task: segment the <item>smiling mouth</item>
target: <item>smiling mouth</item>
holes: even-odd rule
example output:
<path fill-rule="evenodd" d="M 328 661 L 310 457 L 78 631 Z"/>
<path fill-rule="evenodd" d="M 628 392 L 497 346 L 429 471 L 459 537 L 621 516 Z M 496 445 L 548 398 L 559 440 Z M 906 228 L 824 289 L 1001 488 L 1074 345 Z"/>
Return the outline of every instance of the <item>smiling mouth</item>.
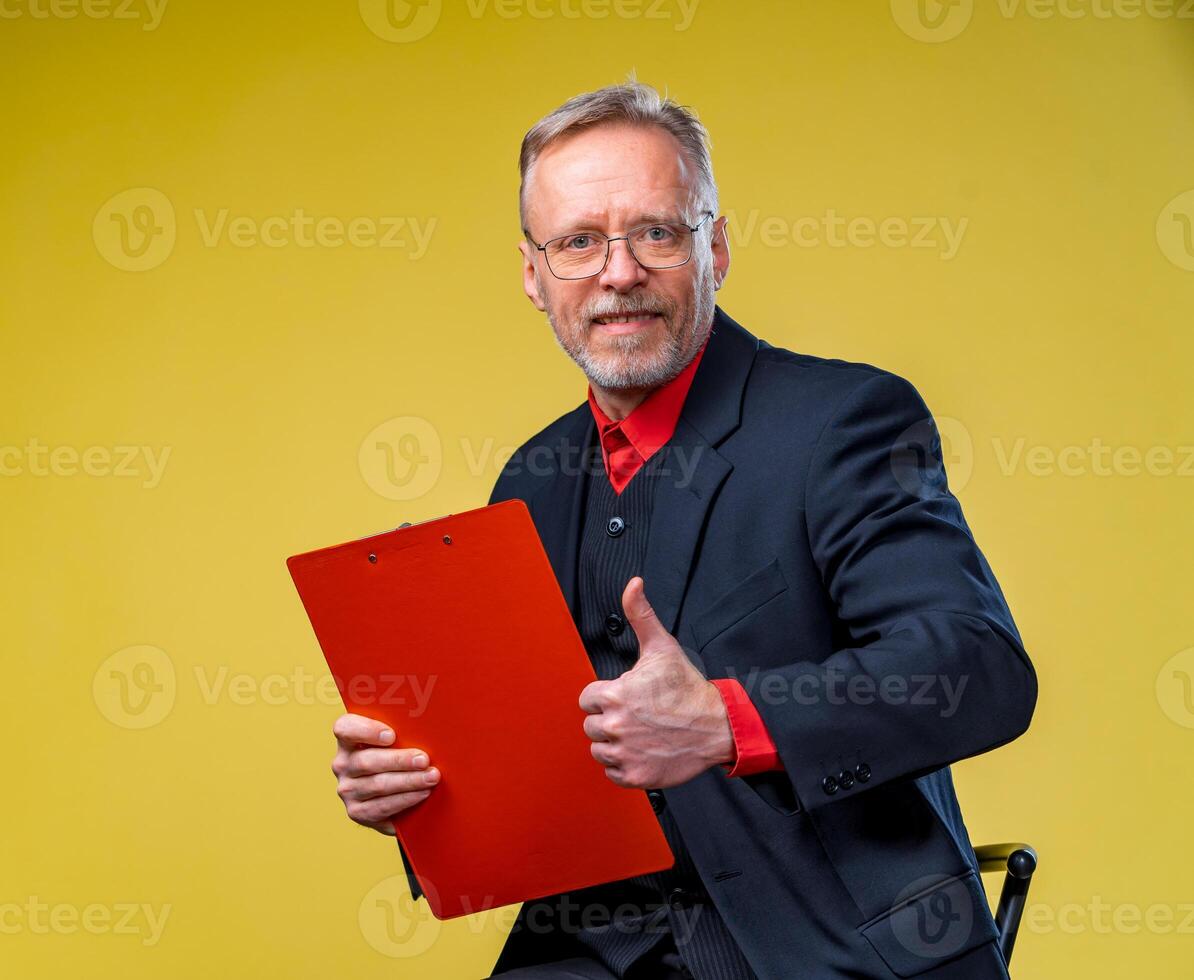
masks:
<path fill-rule="evenodd" d="M 631 331 L 657 318 L 658 314 L 645 310 L 599 316 L 592 319 L 593 324 L 602 328 L 609 332 L 626 332 Z"/>

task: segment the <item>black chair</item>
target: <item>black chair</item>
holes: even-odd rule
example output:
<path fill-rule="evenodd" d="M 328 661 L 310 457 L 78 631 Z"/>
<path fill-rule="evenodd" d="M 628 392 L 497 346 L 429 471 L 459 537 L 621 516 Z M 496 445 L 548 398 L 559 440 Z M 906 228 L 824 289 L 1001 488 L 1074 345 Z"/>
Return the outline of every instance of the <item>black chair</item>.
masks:
<path fill-rule="evenodd" d="M 975 847 L 975 853 L 982 873 L 1007 871 L 995 916 L 995 921 L 999 936 L 999 946 L 1006 961 L 1010 963 L 1011 956 L 1032 878 L 1038 864 L 1038 856 L 1030 845 L 1023 843 L 1001 843 Z"/>

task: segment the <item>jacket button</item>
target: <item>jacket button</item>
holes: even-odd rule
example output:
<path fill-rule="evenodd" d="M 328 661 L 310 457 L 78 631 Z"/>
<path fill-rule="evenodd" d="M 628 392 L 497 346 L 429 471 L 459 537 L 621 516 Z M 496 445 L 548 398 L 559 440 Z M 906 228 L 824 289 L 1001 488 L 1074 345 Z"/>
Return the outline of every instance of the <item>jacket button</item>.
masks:
<path fill-rule="evenodd" d="M 625 522 L 620 516 L 615 516 L 608 519 L 606 530 L 608 535 L 612 537 L 617 537 L 623 532 L 626 526 Z"/>
<path fill-rule="evenodd" d="M 667 803 L 663 793 L 659 790 L 650 790 L 646 793 L 655 813 L 659 815 L 666 807 Z"/>
<path fill-rule="evenodd" d="M 625 622 L 623 618 L 616 613 L 610 613 L 605 620 L 605 628 L 608 633 L 613 636 L 621 635 L 625 627 Z"/>
<path fill-rule="evenodd" d="M 864 783 L 868 781 L 872 774 L 870 767 L 865 763 L 861 763 L 855 767 L 855 775 L 859 783 Z"/>
<path fill-rule="evenodd" d="M 847 769 L 839 773 L 836 778 L 841 788 L 848 790 L 853 786 L 855 781 L 853 773 Z"/>
<path fill-rule="evenodd" d="M 839 787 L 836 779 L 831 776 L 826 776 L 821 783 L 821 787 L 826 795 L 833 795 L 837 792 Z"/>

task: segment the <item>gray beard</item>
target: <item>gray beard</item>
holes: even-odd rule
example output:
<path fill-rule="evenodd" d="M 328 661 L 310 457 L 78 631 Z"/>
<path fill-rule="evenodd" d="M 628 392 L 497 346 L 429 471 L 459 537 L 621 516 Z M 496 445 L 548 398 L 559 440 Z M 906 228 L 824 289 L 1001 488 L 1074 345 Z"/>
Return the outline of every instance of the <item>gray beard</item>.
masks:
<path fill-rule="evenodd" d="M 689 364 L 707 335 L 713 316 L 715 291 L 710 270 L 704 270 L 696 283 L 693 304 L 686 310 L 667 303 L 662 316 L 671 328 L 650 356 L 643 356 L 644 338 L 633 334 L 610 336 L 605 355 L 595 356 L 587 346 L 588 320 L 584 310 L 579 315 L 583 322 L 569 323 L 564 330 L 550 305 L 547 310 L 547 316 L 558 345 L 574 360 L 594 386 L 613 390 L 655 388 L 672 380 Z"/>

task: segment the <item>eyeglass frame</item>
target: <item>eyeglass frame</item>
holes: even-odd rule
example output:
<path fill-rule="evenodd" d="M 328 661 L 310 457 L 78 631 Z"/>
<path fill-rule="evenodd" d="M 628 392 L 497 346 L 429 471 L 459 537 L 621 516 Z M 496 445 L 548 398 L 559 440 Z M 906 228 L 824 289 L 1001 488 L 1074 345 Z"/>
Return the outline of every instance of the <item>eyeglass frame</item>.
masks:
<path fill-rule="evenodd" d="M 559 275 L 552 269 L 550 261 L 546 255 L 547 246 L 556 241 L 571 237 L 578 232 L 573 232 L 547 240 L 541 245 L 535 242 L 528 229 L 524 228 L 524 234 L 529 242 L 540 252 L 544 253 L 545 262 L 552 276 L 562 281 L 579 281 L 601 275 L 608 266 L 611 252 L 610 247 L 614 241 L 626 240 L 630 254 L 641 267 L 649 271 L 661 271 L 684 267 L 692 259 L 693 251 L 691 247 L 687 259 L 674 265 L 659 267 L 647 266 L 635 254 L 628 235 L 613 237 L 604 237 L 606 242 L 606 253 L 604 261 L 600 269 L 588 275 L 573 277 L 564 277 Z M 629 231 L 661 224 L 678 224 L 688 229 L 695 240 L 695 234 L 708 219 L 715 217 L 714 211 L 705 210 L 703 216 L 694 227 L 681 220 L 675 222 L 651 221 L 632 227 Z"/>

